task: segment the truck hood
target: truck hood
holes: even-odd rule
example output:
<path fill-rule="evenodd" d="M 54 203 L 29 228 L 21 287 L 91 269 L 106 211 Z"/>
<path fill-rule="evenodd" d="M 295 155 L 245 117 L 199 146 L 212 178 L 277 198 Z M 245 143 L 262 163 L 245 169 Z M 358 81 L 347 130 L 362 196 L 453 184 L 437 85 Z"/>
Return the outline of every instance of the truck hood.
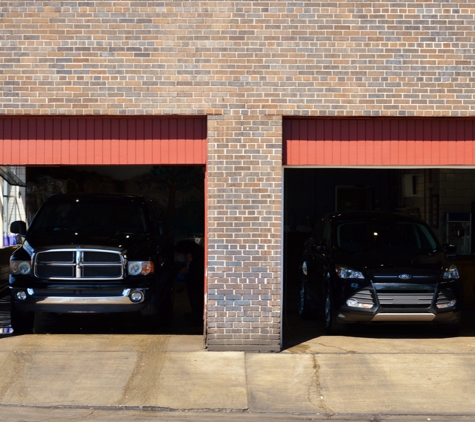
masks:
<path fill-rule="evenodd" d="M 64 231 L 28 233 L 26 239 L 30 247 L 35 251 L 51 248 L 75 247 L 92 248 L 111 248 L 122 251 L 131 251 L 137 247 L 142 247 L 150 241 L 149 236 L 144 234 L 113 232 L 105 232 L 88 230 L 84 231 L 74 231 L 64 230 Z"/>

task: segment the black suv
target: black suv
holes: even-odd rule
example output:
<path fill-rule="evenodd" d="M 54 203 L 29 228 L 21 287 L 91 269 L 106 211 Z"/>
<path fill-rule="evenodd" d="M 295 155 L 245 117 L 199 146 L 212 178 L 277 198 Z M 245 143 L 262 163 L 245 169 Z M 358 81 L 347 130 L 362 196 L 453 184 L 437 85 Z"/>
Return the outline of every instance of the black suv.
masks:
<path fill-rule="evenodd" d="M 11 255 L 10 266 L 9 287 L 11 295 L 11 321 L 14 332 L 31 332 L 34 322 L 34 312 L 55 312 L 59 313 L 82 312 L 108 313 L 113 312 L 136 312 L 142 314 L 148 322 L 153 323 L 171 317 L 173 304 L 173 241 L 159 217 L 159 211 L 152 201 L 141 196 L 120 194 L 64 194 L 51 197 L 42 205 L 27 231 L 25 222 L 17 221 L 11 224 L 11 233 L 17 233 L 22 239 L 21 246 Z"/>
<path fill-rule="evenodd" d="M 455 334 L 461 329 L 462 283 L 456 266 L 447 259 L 446 252 L 455 253 L 455 248 L 448 245 L 442 246 L 427 224 L 420 219 L 401 213 L 367 212 L 343 212 L 325 215 L 316 226 L 311 237 L 305 244 L 303 262 L 301 268 L 303 277 L 300 292 L 299 311 L 302 318 L 316 317 L 319 310 L 323 311 L 326 330 L 329 334 L 340 332 L 350 323 L 372 322 L 399 323 L 431 322 L 439 324 L 439 328 L 446 334 Z"/>

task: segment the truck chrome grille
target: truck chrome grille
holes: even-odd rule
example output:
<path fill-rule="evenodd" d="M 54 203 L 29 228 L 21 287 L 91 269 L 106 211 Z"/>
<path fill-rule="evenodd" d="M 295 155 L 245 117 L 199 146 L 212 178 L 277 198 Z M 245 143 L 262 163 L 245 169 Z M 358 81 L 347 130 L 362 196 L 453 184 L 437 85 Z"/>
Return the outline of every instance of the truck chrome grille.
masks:
<path fill-rule="evenodd" d="M 79 280 L 93 280 L 97 279 L 108 280 L 115 280 L 123 278 L 124 272 L 124 258 L 120 252 L 79 248 L 75 249 L 70 249 L 52 250 L 40 252 L 36 255 L 34 262 L 34 272 L 36 277 L 51 280 L 62 280 L 66 279 Z"/>

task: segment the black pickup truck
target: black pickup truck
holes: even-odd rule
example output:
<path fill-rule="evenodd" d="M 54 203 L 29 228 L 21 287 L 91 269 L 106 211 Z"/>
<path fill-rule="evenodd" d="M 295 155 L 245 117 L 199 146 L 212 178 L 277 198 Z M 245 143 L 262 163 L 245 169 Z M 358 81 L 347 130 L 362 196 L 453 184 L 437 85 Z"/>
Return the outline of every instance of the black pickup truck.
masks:
<path fill-rule="evenodd" d="M 171 318 L 173 310 L 173 240 L 160 220 L 160 214 L 153 201 L 142 196 L 121 194 L 64 194 L 50 197 L 43 205 L 35 216 L 27 231 L 26 222 L 18 221 L 12 223 L 10 229 L 19 238 L 21 245 L 11 256 L 10 263 L 9 287 L 11 298 L 11 321 L 14 332 L 21 333 L 32 332 L 35 312 L 84 313 L 134 312 L 143 316 L 147 323 L 156 326 L 165 319 Z"/>

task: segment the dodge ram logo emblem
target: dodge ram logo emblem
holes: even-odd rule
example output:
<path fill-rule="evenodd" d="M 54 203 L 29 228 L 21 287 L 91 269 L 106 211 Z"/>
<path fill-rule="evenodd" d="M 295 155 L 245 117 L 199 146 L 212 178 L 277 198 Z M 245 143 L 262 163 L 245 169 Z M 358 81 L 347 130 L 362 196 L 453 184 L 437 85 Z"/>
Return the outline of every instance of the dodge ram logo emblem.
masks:
<path fill-rule="evenodd" d="M 404 280 L 408 280 L 412 278 L 412 275 L 408 274 L 402 274 L 398 276 L 398 278 Z"/>

